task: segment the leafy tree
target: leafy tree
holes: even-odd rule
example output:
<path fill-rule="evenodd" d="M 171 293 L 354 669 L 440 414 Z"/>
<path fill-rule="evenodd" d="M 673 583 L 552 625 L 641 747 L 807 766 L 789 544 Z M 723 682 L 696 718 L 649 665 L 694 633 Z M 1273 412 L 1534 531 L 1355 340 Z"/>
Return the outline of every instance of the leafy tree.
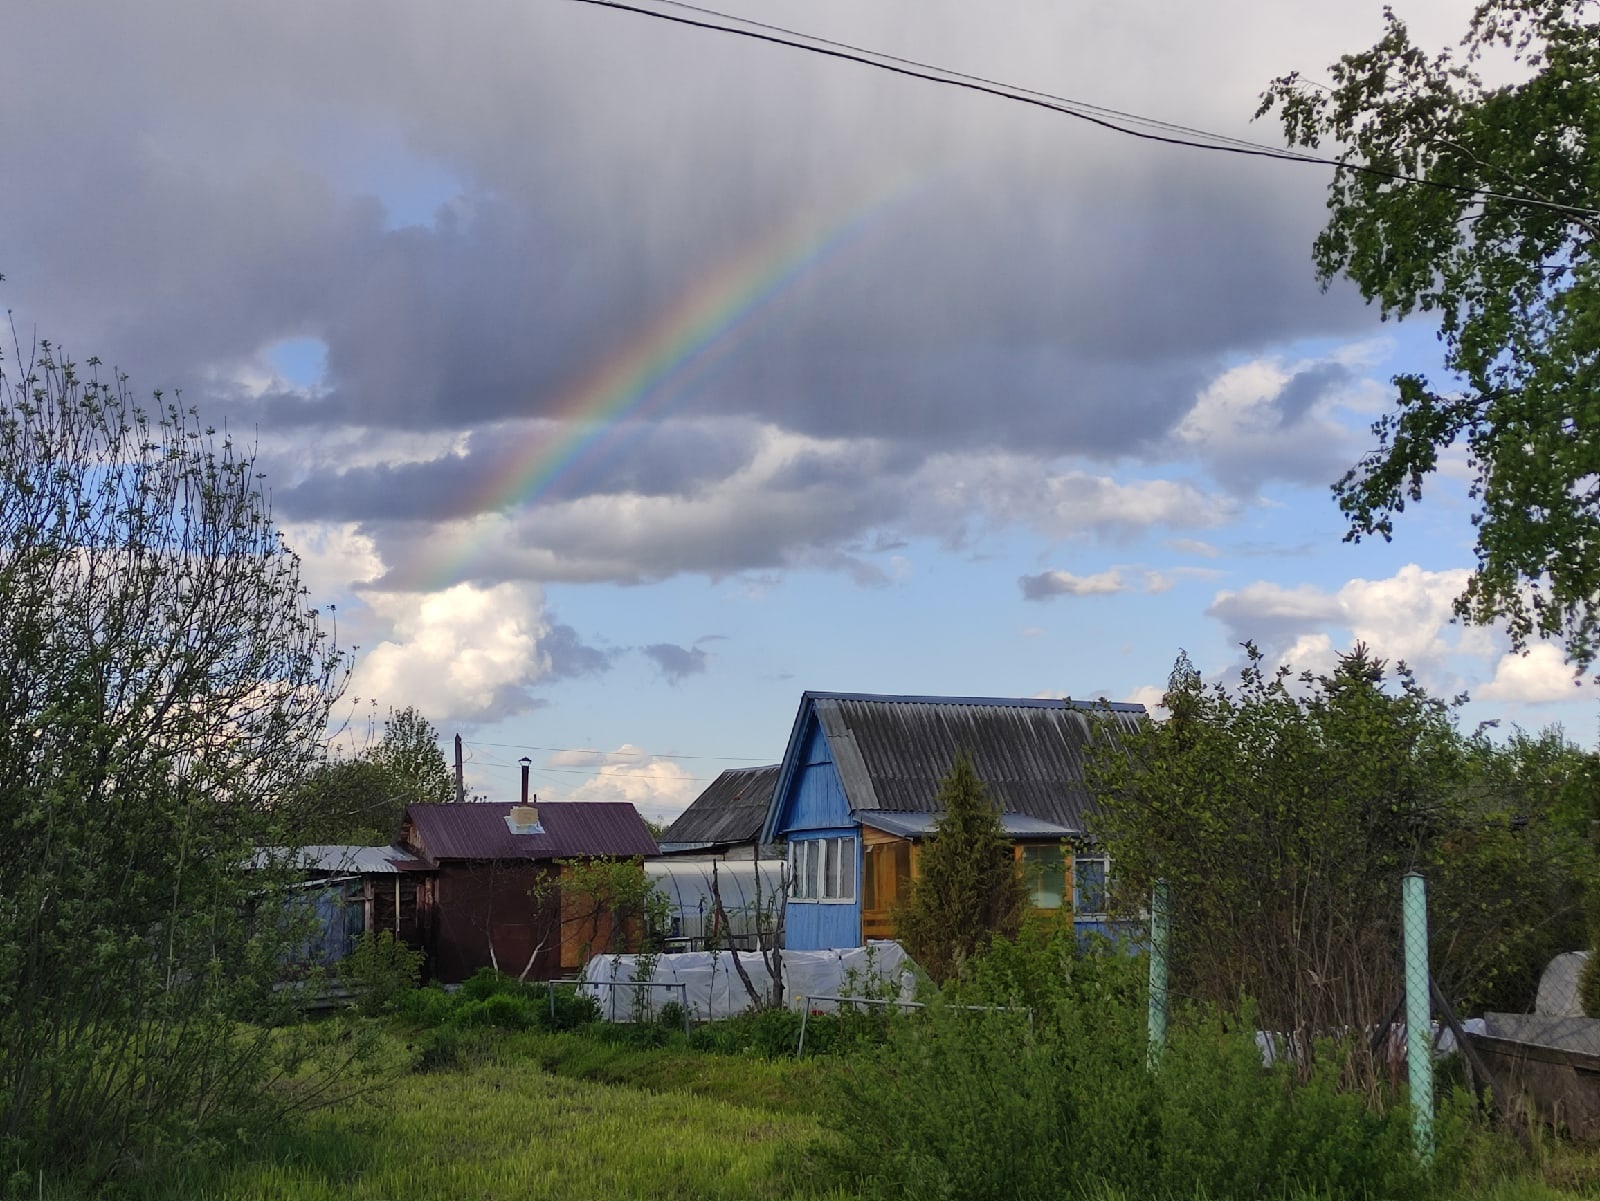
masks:
<path fill-rule="evenodd" d="M 454 799 L 455 787 L 453 774 L 440 747 L 438 731 L 413 705 L 398 711 L 390 709 L 383 737 L 372 756 L 411 802 L 444 803 Z"/>
<path fill-rule="evenodd" d="M 1313 250 L 1322 281 L 1345 275 L 1388 317 L 1436 313 L 1450 378 L 1437 382 L 1417 373 L 1397 376 L 1398 406 L 1373 424 L 1377 445 L 1334 488 L 1349 525 L 1347 540 L 1391 535 L 1395 515 L 1417 500 L 1445 448 L 1464 442 L 1473 476 L 1477 567 L 1455 609 L 1478 624 L 1505 617 L 1519 647 L 1532 637 L 1557 636 L 1580 671 L 1591 666 L 1600 650 L 1600 307 L 1600 271 L 1594 255 L 1600 224 L 1600 32 L 1592 0 L 1485 0 L 1474 12 L 1460 53 L 1427 54 L 1413 43 L 1403 22 L 1386 9 L 1386 33 L 1373 48 L 1334 63 L 1326 89 L 1291 72 L 1269 86 L 1257 115 L 1277 110 L 1290 143 L 1313 148 L 1328 140 L 1342 147 L 1328 202 L 1331 215 Z M 1487 86 L 1477 72 L 1489 51 L 1510 54 L 1522 79 L 1502 86 Z"/>
<path fill-rule="evenodd" d="M 298 842 L 384 845 L 393 839 L 409 803 L 443 803 L 454 798 L 454 779 L 439 746 L 435 727 L 412 706 L 396 712 L 391 708 L 381 740 L 358 755 L 328 758 L 306 773 L 292 800 Z"/>
<path fill-rule="evenodd" d="M 1177 660 L 1165 698 L 1170 720 L 1096 743 L 1089 775 L 1102 804 L 1097 830 L 1118 867 L 1124 909 L 1137 908 L 1156 879 L 1167 879 L 1172 897 L 1175 992 L 1228 1008 L 1252 997 L 1265 1028 L 1303 1036 L 1372 1027 L 1385 1020 L 1399 994 L 1400 876 L 1415 868 L 1428 880 L 1432 969 L 1442 988 L 1467 1012 L 1495 1003 L 1525 1008 L 1544 963 L 1566 938 L 1581 938 L 1582 900 L 1595 870 L 1578 815 L 1592 761 L 1553 733 L 1499 747 L 1457 731 L 1454 704 L 1429 696 L 1401 664 L 1393 672 L 1359 646 L 1329 675 L 1266 670 L 1253 646 L 1236 688 L 1206 686 L 1186 658 Z"/>
<path fill-rule="evenodd" d="M 996 810 L 965 751 L 956 754 L 950 774 L 941 783 L 937 797 L 941 813 L 933 834 L 920 851 L 918 875 L 896 920 L 897 934 L 911 956 L 939 983 L 962 975 L 969 960 L 988 946 L 994 935 L 1014 936 L 1020 928 L 1027 892 Z"/>
<path fill-rule="evenodd" d="M 253 846 L 284 840 L 282 798 L 318 751 L 345 666 L 300 588 L 298 561 L 274 527 L 251 455 L 157 392 L 147 409 L 135 401 L 121 375 L 102 381 L 92 358 L 87 376 L 46 342 L 26 356 L 13 338 L 13 362 L 0 361 L 0 861 L 0 1142 L 9 1164 L 81 1165 L 92 1172 L 125 1162 L 190 1125 L 263 1099 L 256 1086 L 285 1041 L 238 1028 L 240 1009 L 268 998 L 288 939 L 271 871 L 249 871 Z"/>

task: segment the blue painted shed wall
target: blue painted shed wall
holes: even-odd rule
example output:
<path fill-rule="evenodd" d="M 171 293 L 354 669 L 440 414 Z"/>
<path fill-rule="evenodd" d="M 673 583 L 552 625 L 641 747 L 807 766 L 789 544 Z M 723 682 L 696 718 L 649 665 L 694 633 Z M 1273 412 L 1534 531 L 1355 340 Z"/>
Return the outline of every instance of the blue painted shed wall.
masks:
<path fill-rule="evenodd" d="M 826 837 L 855 837 L 855 900 L 850 903 L 789 900 L 786 910 L 785 947 L 798 950 L 817 950 L 861 946 L 863 942 L 861 935 L 861 875 L 863 868 L 863 850 L 858 826 L 847 825 L 837 827 L 809 830 L 791 835 L 791 844 Z"/>
<path fill-rule="evenodd" d="M 801 760 L 801 765 L 791 779 L 787 795 L 783 799 L 777 827 L 778 838 L 792 838 L 806 831 L 826 828 L 853 827 L 855 822 L 821 728 L 813 724 Z"/>
<path fill-rule="evenodd" d="M 848 836 L 856 838 L 856 899 L 853 903 L 790 901 L 786 913 L 785 946 L 799 950 L 829 949 L 862 945 L 860 900 L 862 860 L 859 826 L 851 812 L 822 729 L 813 723 L 785 797 L 780 800 L 780 812 L 776 827 L 778 836 L 794 843 L 816 838 Z"/>

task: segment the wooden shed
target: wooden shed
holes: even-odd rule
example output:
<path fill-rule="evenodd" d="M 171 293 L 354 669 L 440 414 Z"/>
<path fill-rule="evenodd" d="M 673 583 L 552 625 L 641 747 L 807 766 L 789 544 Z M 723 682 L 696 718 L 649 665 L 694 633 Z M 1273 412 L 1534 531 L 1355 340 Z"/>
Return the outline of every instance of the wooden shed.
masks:
<path fill-rule="evenodd" d="M 572 861 L 605 857 L 621 859 L 654 855 L 657 849 L 647 826 L 631 804 L 604 802 L 543 802 L 536 804 L 478 803 L 415 804 L 408 806 L 398 843 L 428 866 L 417 887 L 417 924 L 432 976 L 446 983 L 460 982 L 484 966 L 529 979 L 552 979 L 580 967 L 584 948 L 610 942 L 609 914 L 582 912 L 560 885 Z"/>

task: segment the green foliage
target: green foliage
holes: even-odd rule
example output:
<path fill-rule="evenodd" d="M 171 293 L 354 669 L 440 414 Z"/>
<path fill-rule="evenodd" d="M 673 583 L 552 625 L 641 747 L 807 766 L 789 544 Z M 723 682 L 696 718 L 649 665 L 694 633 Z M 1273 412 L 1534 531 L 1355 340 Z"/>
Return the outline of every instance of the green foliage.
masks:
<path fill-rule="evenodd" d="M 1596 896 L 1590 907 L 1588 948 L 1589 954 L 1581 972 L 1579 982 L 1579 998 L 1585 1014 L 1591 1017 L 1600 1017 L 1600 896 Z"/>
<path fill-rule="evenodd" d="M 448 992 L 437 986 L 403 991 L 394 996 L 387 1007 L 397 1018 L 417 1026 L 439 1029 L 485 1027 L 509 1031 L 542 1030 L 572 1030 L 600 1020 L 599 1003 L 569 986 L 522 982 L 484 967 L 467 980 L 458 990 Z"/>
<path fill-rule="evenodd" d="M 1013 935 L 1021 923 L 1027 893 L 996 811 L 965 752 L 958 752 L 950 773 L 941 783 L 937 799 L 941 814 L 932 836 L 921 850 L 918 876 L 901 911 L 896 916 L 896 933 L 910 955 L 935 980 L 941 982 L 960 975 L 966 962 L 985 947 L 995 934 Z"/>
<path fill-rule="evenodd" d="M 1332 214 L 1313 251 L 1323 281 L 1346 275 L 1389 317 L 1437 314 L 1450 380 L 1441 387 L 1419 373 L 1398 376 L 1398 408 L 1373 424 L 1377 446 L 1334 487 L 1352 539 L 1392 533 L 1394 515 L 1418 500 L 1444 449 L 1464 442 L 1473 474 L 1477 565 L 1456 611 L 1476 623 L 1505 618 L 1519 647 L 1532 637 L 1558 637 L 1580 671 L 1593 664 L 1600 643 L 1600 487 L 1600 267 L 1593 256 L 1600 233 L 1596 182 L 1600 175 L 1600 32 L 1589 0 L 1486 0 L 1477 7 L 1464 40 L 1465 56 L 1425 54 L 1393 11 L 1385 10 L 1386 33 L 1371 49 L 1344 57 L 1330 68 L 1331 88 L 1289 74 L 1272 82 L 1256 115 L 1277 109 L 1289 142 L 1313 148 L 1328 140 L 1341 148 L 1328 206 Z M 1480 58 L 1509 56 L 1517 82 L 1491 88 L 1477 74 Z M 1402 183 L 1395 175 L 1420 177 L 1426 184 Z"/>
<path fill-rule="evenodd" d="M 1461 1011 L 1532 1011 L 1541 971 L 1555 954 L 1586 946 L 1585 907 L 1588 896 L 1600 901 L 1600 859 L 1587 836 L 1597 793 L 1597 757 L 1570 744 L 1556 727 L 1534 737 L 1518 732 L 1500 746 L 1478 737 L 1469 742 L 1470 777 L 1462 793 L 1452 798 L 1446 819 L 1421 864 L 1430 884 L 1430 918 L 1435 976 Z"/>
<path fill-rule="evenodd" d="M 936 1196 L 954 1199 L 1096 1197 L 1105 1195 L 1234 1197 L 1314 1195 L 1399 1198 L 1422 1196 L 1430 1186 L 1411 1153 L 1409 1122 L 1403 1108 L 1375 1109 L 1360 1095 L 1339 1090 L 1340 1057 L 1326 1053 L 1309 1079 L 1282 1065 L 1264 1069 L 1251 1022 L 1225 1022 L 1204 1008 L 1177 1014 L 1160 1075 L 1146 1069 L 1144 1005 L 1125 957 L 1117 952 L 1076 955 L 1069 939 L 1044 937 L 1026 945 L 997 941 L 958 994 L 966 1004 L 1014 1005 L 1030 995 L 1036 1003 L 1032 1030 L 1022 1012 L 973 1012 L 946 1005 L 930 1009 L 927 1022 L 900 1026 L 876 1057 L 856 1061 L 844 1076 L 832 1121 L 842 1136 L 836 1154 L 871 1197 Z M 1449 1163 L 1463 1130 L 1454 1116 L 1440 1123 L 1441 1163 Z"/>
<path fill-rule="evenodd" d="M 391 930 L 375 933 L 367 932 L 362 935 L 351 952 L 339 965 L 340 979 L 356 992 L 356 1005 L 361 1012 L 370 1016 L 385 1011 L 401 993 L 417 989 L 425 956 L 397 939 Z"/>
<path fill-rule="evenodd" d="M 297 563 L 272 522 L 251 454 L 158 394 L 142 408 L 119 376 L 103 382 L 92 359 L 87 377 L 43 342 L 30 362 L 21 350 L 0 371 L 0 707 L 0 1143 L 21 1165 L 74 1163 L 90 1174 L 106 1173 L 191 1135 L 201 1121 L 275 1102 L 259 1089 L 282 1049 L 267 1029 L 238 1027 L 241 1011 L 271 1022 L 293 997 L 272 991 L 282 954 L 300 934 L 282 919 L 283 879 L 274 869 L 249 870 L 255 846 L 284 841 L 282 798 L 317 752 L 344 662 L 304 600 Z"/>
<path fill-rule="evenodd" d="M 1171 719 L 1101 741 L 1091 758 L 1090 779 L 1104 810 L 1095 829 L 1117 867 L 1123 906 L 1134 909 L 1161 877 L 1170 884 L 1174 934 L 1173 989 L 1225 1007 L 1251 995 L 1268 1029 L 1308 1033 L 1373 1026 L 1383 1021 L 1398 990 L 1399 879 L 1429 847 L 1467 776 L 1468 762 L 1448 704 L 1429 697 L 1402 666 L 1397 672 L 1398 692 L 1385 691 L 1386 668 L 1359 648 L 1326 677 L 1265 671 L 1253 646 L 1236 690 L 1205 686 L 1185 658 L 1178 659 L 1164 700 Z"/>
<path fill-rule="evenodd" d="M 397 712 L 391 709 L 381 739 L 356 755 L 329 757 L 304 774 L 289 806 L 295 840 L 304 843 L 342 843 L 360 845 L 386 845 L 394 839 L 409 803 L 441 803 L 454 799 L 453 776 L 438 743 L 437 730 L 412 706 Z"/>
<path fill-rule="evenodd" d="M 1581 944 L 1582 903 L 1598 872 L 1594 852 L 1584 844 L 1596 762 L 1554 731 L 1497 745 L 1457 731 L 1454 705 L 1428 696 L 1401 665 L 1393 674 L 1359 648 L 1328 677 L 1265 672 L 1254 649 L 1236 688 L 1208 687 L 1181 657 L 1165 694 L 1171 720 L 1100 741 L 1092 757 L 1091 780 L 1104 805 L 1097 830 L 1116 864 L 1125 908 L 1138 907 L 1158 877 L 1169 881 L 1174 919 L 1173 989 L 1223 1007 L 1251 995 L 1269 1029 L 1307 1033 L 1369 1027 L 1383 1021 L 1398 994 L 1399 878 L 1410 868 L 1421 870 L 1429 883 L 1433 974 L 1463 1014 L 1489 1007 L 1527 1009 L 1549 955 Z"/>

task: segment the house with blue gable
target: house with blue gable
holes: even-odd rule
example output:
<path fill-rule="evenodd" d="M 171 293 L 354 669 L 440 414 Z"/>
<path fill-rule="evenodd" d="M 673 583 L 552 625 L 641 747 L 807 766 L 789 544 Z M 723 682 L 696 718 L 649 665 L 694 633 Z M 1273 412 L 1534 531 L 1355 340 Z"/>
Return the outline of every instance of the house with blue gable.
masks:
<path fill-rule="evenodd" d="M 1106 900 L 1110 864 L 1085 840 L 1085 820 L 1095 805 L 1084 783 L 1085 756 L 1097 721 L 1132 729 L 1147 718 L 1143 705 L 1023 699 L 892 696 L 808 691 L 803 695 L 771 797 L 761 842 L 787 842 L 792 884 L 787 909 L 786 945 L 796 950 L 860 946 L 868 939 L 893 937 L 892 911 L 918 870 L 920 848 L 938 822 L 937 789 L 963 749 L 995 804 L 1038 909 L 1070 912 L 1078 931 L 1110 931 Z"/>

